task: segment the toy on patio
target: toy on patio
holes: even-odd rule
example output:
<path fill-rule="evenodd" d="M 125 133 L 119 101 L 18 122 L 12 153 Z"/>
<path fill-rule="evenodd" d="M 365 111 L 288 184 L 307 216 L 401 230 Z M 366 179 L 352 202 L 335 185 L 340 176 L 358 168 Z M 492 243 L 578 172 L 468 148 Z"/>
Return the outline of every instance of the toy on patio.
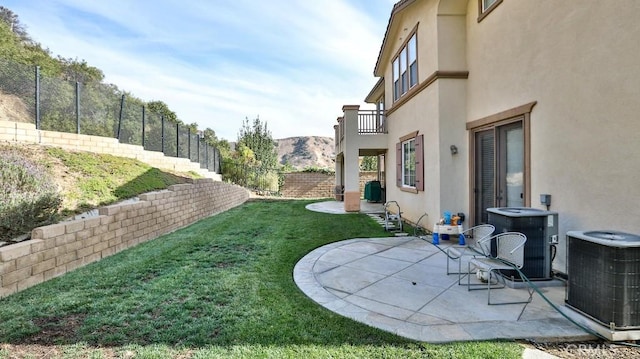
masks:
<path fill-rule="evenodd" d="M 463 234 L 462 235 L 463 230 L 462 223 L 464 221 L 465 217 L 464 213 L 453 214 L 449 211 L 445 211 L 442 218 L 434 225 L 433 235 L 432 236 L 433 240 L 433 244 L 439 244 L 440 240 L 449 240 L 450 235 L 458 235 L 459 242 L 460 246 L 465 244 L 465 238 Z"/>
<path fill-rule="evenodd" d="M 390 231 L 392 230 L 402 232 L 403 226 L 401 215 L 401 210 L 399 205 L 397 201 L 390 201 L 385 203 L 384 207 L 385 213 L 385 230 Z"/>

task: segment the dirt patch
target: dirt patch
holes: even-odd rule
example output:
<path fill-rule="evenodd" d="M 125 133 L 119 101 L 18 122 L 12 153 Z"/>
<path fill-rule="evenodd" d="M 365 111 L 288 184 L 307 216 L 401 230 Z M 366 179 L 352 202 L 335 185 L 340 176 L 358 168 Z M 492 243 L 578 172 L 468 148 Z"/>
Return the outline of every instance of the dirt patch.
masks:
<path fill-rule="evenodd" d="M 5 94 L 0 91 L 0 121 L 27 122 L 33 122 L 32 116 L 28 108 L 20 98 L 14 95 Z"/>
<path fill-rule="evenodd" d="M 77 330 L 81 327 L 85 319 L 86 315 L 82 314 L 75 314 L 63 317 L 55 317 L 39 318 L 34 320 L 34 325 L 36 325 L 41 331 L 27 338 L 20 344 L 43 345 L 52 345 L 63 342 L 71 343 L 75 342 L 76 334 Z"/>

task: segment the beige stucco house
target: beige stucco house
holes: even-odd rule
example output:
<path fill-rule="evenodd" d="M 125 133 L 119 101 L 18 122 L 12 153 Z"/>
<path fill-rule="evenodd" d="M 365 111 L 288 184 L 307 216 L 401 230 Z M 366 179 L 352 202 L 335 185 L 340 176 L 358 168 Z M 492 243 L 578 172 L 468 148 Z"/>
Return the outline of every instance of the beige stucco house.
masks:
<path fill-rule="evenodd" d="M 566 268 L 566 255 L 562 241 L 567 231 L 603 229 L 640 233 L 640 0 L 601 1 L 592 0 L 404 0 L 394 4 L 373 74 L 380 79 L 365 99 L 378 110 L 363 111 L 357 106 L 345 106 L 336 126 L 336 184 L 344 187 L 344 206 L 349 211 L 359 211 L 358 156 L 380 155 L 380 173 L 387 201 L 394 200 L 400 204 L 405 219 L 414 222 L 425 212 L 434 223 L 446 210 L 466 213 L 465 227 L 486 222 L 486 208 L 512 206 L 547 209 L 540 201 L 540 194 L 551 194 L 550 210 L 558 212 L 561 243 L 552 267 L 563 273 Z"/>

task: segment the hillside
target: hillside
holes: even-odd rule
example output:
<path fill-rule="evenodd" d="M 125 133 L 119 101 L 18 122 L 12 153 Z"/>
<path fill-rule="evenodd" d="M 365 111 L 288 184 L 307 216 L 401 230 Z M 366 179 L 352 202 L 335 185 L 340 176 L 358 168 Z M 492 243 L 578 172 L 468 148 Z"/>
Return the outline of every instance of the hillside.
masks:
<path fill-rule="evenodd" d="M 335 163 L 335 150 L 334 139 L 330 137 L 310 136 L 304 136 L 300 137 L 292 137 L 276 140 L 278 144 L 278 162 L 281 164 L 288 164 L 292 166 L 296 169 L 301 170 L 307 167 L 313 167 L 334 169 Z"/>

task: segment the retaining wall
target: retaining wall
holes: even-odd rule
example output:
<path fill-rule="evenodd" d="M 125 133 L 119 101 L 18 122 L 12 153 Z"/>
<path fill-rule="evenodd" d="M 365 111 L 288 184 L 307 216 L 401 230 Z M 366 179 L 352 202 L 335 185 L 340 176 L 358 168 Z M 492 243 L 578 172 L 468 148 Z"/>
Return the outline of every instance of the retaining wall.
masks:
<path fill-rule="evenodd" d="M 330 198 L 334 197 L 335 181 L 335 175 L 316 172 L 294 172 L 285 174 L 284 182 L 280 190 L 281 196 L 289 198 Z M 367 181 L 377 180 L 377 171 L 369 172 L 360 172 L 360 186 L 361 198 L 364 198 L 364 188 Z"/>
<path fill-rule="evenodd" d="M 0 141 L 36 144 L 59 147 L 69 150 L 83 151 L 106 154 L 123 157 L 133 158 L 157 168 L 185 172 L 193 171 L 206 177 L 221 180 L 221 176 L 216 173 L 200 168 L 200 164 L 185 158 L 170 157 L 166 156 L 161 152 L 144 150 L 142 146 L 118 143 L 120 142 L 114 138 L 69 133 L 52 131 L 36 130 L 35 124 L 18 122 L 0 121 Z"/>
<path fill-rule="evenodd" d="M 235 207 L 245 202 L 249 197 L 249 192 L 242 187 L 208 179 L 198 179 L 189 184 L 171 185 L 169 189 L 140 195 L 140 201 L 103 207 L 99 209 L 99 216 L 51 225 L 37 228 L 32 231 L 32 239 L 0 248 L 0 298 L 53 278 L 141 243 L 189 225 L 199 220 Z"/>

